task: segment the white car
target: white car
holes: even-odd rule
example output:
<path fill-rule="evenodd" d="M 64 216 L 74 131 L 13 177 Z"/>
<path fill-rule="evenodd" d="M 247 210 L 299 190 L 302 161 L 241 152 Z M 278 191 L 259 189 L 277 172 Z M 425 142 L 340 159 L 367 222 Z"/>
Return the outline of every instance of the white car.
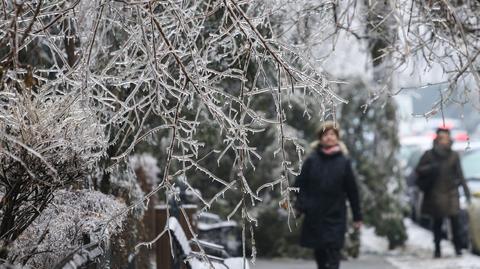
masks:
<path fill-rule="evenodd" d="M 462 156 L 461 161 L 462 169 L 470 191 L 472 196 L 472 202 L 469 206 L 466 202 L 465 196 L 462 194 L 461 201 L 461 207 L 468 212 L 468 222 L 471 241 L 472 249 L 474 253 L 480 254 L 480 150 L 478 149 L 467 152 Z"/>

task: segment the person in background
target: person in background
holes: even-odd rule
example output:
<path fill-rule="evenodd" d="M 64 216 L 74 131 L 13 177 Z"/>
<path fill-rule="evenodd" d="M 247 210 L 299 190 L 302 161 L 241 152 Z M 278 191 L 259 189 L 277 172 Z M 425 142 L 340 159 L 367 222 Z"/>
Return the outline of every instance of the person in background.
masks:
<path fill-rule="evenodd" d="M 441 249 L 440 245 L 442 237 L 442 227 L 445 217 L 450 220 L 455 250 L 457 255 L 461 255 L 462 242 L 461 242 L 459 217 L 460 207 L 458 186 L 462 185 L 467 201 L 470 201 L 470 193 L 464 178 L 458 153 L 452 150 L 452 141 L 449 130 L 444 128 L 439 128 L 436 132 L 437 135 L 433 144 L 433 148 L 425 152 L 421 158 L 416 168 L 417 179 L 416 183 L 423 192 L 424 196 L 421 209 L 422 213 L 431 217 L 433 221 L 433 225 L 432 229 L 434 237 L 434 258 L 441 258 Z"/>
<path fill-rule="evenodd" d="M 325 122 L 317 131 L 318 144 L 304 162 L 300 174 L 296 179 L 295 186 L 299 188 L 296 205 L 298 212 L 305 214 L 301 233 L 300 244 L 305 247 L 314 249 L 315 259 L 319 269 L 338 269 L 340 264 L 341 252 L 344 242 L 347 225 L 346 203 L 348 199 L 352 211 L 355 229 L 359 229 L 362 225 L 362 218 L 358 188 L 352 168 L 351 162 L 342 149 L 338 125 L 331 122 Z"/>

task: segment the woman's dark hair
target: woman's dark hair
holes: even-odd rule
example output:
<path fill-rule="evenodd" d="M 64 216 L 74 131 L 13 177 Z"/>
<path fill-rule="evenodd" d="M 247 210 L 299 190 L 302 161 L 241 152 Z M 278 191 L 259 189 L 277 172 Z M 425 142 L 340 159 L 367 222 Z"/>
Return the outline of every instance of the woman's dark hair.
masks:
<path fill-rule="evenodd" d="M 438 127 L 440 128 L 437 128 L 436 132 L 437 136 L 442 133 L 448 134 L 449 135 L 451 134 L 450 129 L 442 127 Z"/>
<path fill-rule="evenodd" d="M 320 139 L 321 139 L 326 132 L 330 130 L 333 130 L 338 138 L 340 138 L 340 135 L 339 128 L 338 124 L 331 121 L 325 121 L 317 130 L 317 138 Z"/>

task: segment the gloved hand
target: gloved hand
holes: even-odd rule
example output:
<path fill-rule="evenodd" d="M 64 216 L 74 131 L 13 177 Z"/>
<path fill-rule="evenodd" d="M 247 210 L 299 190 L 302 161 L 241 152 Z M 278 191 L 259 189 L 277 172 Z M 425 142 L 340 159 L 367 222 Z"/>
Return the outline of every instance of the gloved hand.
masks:
<path fill-rule="evenodd" d="M 358 230 L 361 229 L 362 225 L 363 227 L 363 222 L 361 221 L 357 221 L 353 223 L 353 225 L 354 229 Z"/>

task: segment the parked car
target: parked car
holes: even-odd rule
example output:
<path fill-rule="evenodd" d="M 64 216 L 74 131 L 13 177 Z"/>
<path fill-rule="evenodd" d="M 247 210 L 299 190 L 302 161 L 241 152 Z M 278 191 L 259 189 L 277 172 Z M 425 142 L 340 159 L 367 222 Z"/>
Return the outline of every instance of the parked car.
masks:
<path fill-rule="evenodd" d="M 425 227 L 429 226 L 429 220 L 421 216 L 420 209 L 422 197 L 422 193 L 415 184 L 416 175 L 414 170 L 422 154 L 432 146 L 432 139 L 425 136 L 409 136 L 401 139 L 400 156 L 399 155 L 401 167 L 406 181 L 406 199 L 410 208 L 410 216 L 413 221 Z"/>
<path fill-rule="evenodd" d="M 461 200 L 461 205 L 462 211 L 466 212 L 467 218 L 468 221 L 464 221 L 464 226 L 468 224 L 468 230 L 470 234 L 472 250 L 475 253 L 480 254 L 480 149 L 467 152 L 463 157 L 462 155 L 461 163 L 465 178 L 469 187 L 472 197 L 472 202 L 469 206 L 466 202 L 466 199 L 464 195 L 462 195 Z"/>

